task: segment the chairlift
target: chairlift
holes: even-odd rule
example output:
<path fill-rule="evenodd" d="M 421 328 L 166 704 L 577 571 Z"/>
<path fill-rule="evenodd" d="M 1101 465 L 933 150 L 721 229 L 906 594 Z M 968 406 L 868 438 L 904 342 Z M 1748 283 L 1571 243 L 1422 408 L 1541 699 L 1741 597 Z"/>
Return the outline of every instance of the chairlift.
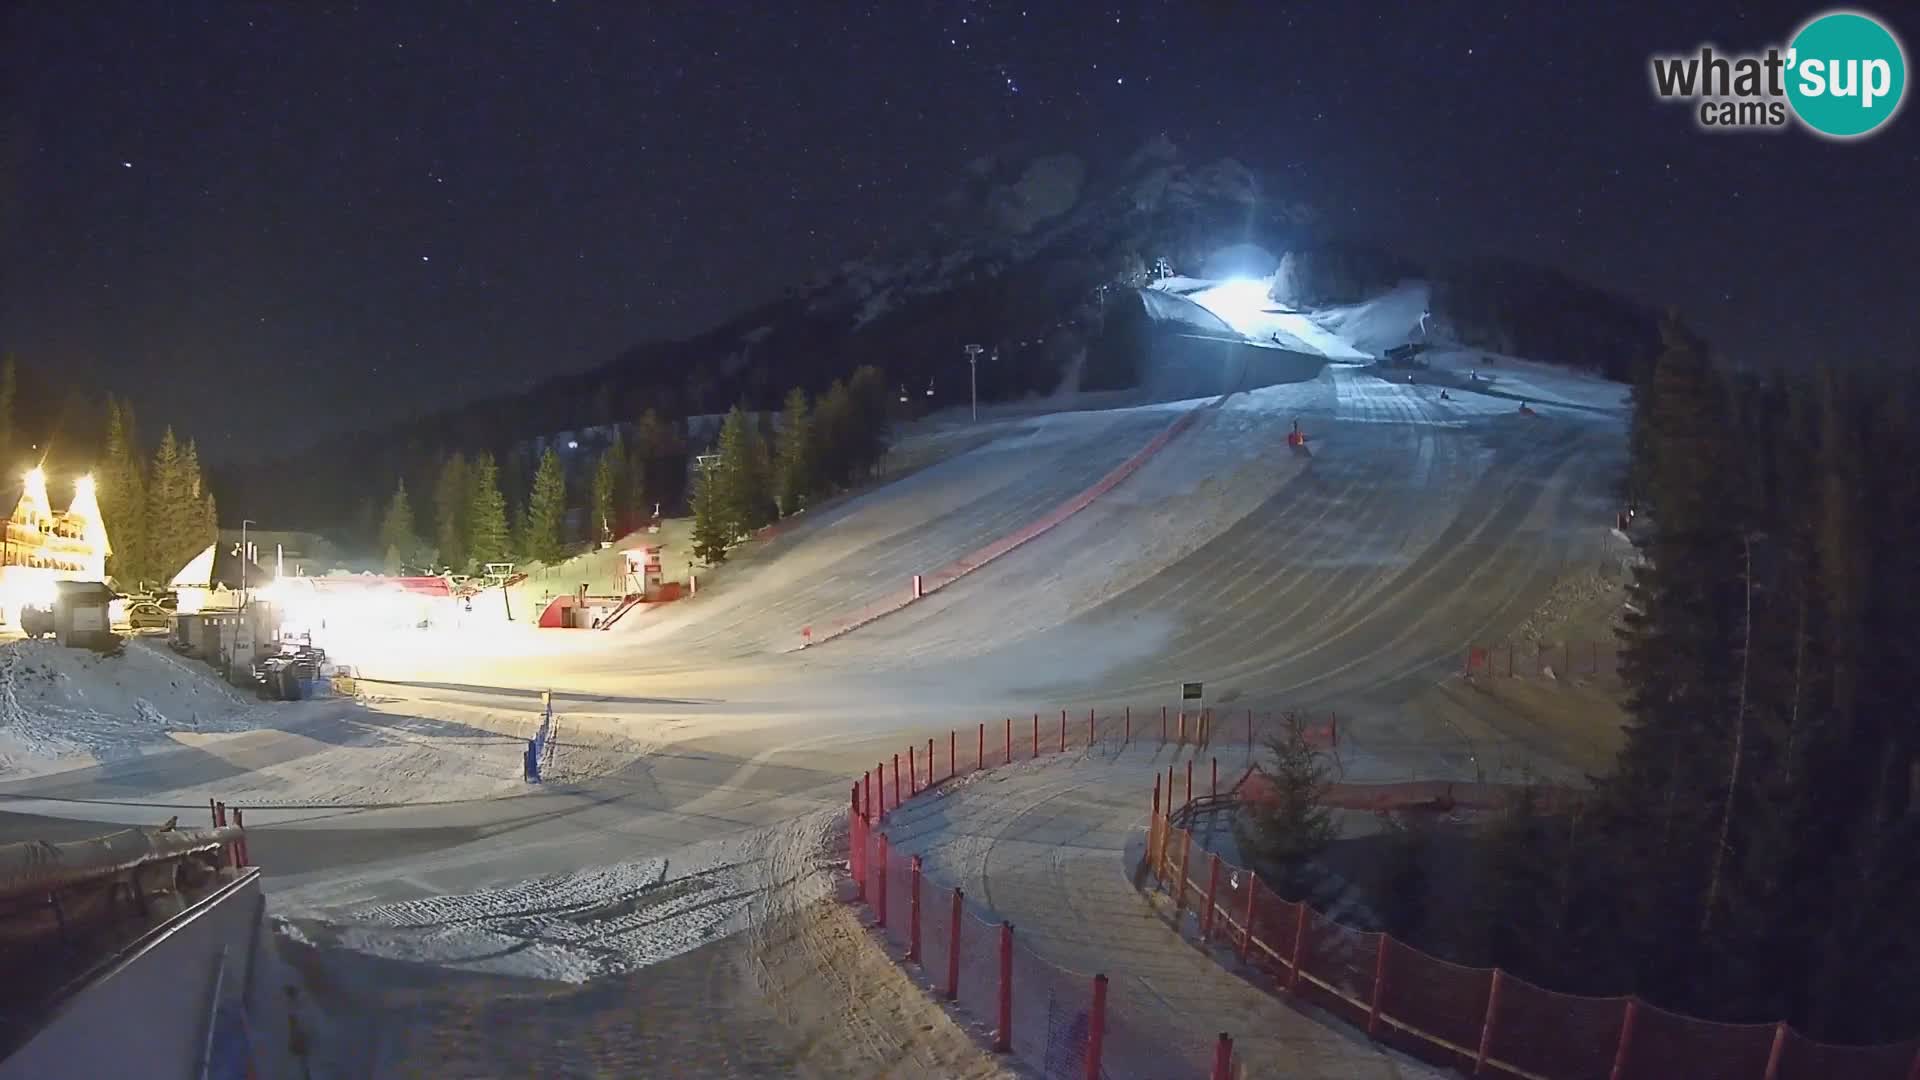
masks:
<path fill-rule="evenodd" d="M 934 383 L 934 379 L 930 377 L 928 386 L 926 390 L 926 396 L 931 399 L 935 394 Z"/>

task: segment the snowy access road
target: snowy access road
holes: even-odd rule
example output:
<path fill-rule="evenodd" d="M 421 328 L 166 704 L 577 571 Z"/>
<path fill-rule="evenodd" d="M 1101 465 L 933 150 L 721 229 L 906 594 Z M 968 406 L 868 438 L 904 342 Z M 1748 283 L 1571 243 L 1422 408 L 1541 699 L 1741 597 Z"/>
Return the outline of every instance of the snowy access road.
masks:
<path fill-rule="evenodd" d="M 1190 1061 L 1208 1061 L 1214 1032 L 1231 1032 L 1235 1056 L 1248 1077 L 1303 1077 L 1380 1080 L 1436 1077 L 1442 1074 L 1289 1007 L 1176 935 L 1130 881 L 1126 849 L 1141 850 L 1149 811 L 1148 794 L 1169 763 L 1187 760 L 1172 747 L 1138 745 L 1122 751 L 1111 744 L 1096 751 L 1053 755 L 990 771 L 906 803 L 887 818 L 886 831 L 894 852 L 923 856 L 923 873 L 944 887 L 958 885 L 970 902 L 1015 925 L 1018 940 L 1046 960 L 1071 972 L 1105 972 L 1109 978 L 1109 1005 L 1115 1029 L 1154 1041 L 1137 1049 L 1163 1061 L 1168 1046 Z"/>

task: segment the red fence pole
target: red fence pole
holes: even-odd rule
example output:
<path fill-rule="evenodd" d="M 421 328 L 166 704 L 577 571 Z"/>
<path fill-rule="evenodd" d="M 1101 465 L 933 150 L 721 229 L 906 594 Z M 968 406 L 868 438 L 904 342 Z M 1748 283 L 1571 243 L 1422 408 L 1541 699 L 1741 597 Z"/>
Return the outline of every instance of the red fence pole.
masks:
<path fill-rule="evenodd" d="M 956 886 L 952 891 L 949 936 L 948 970 L 946 978 L 945 995 L 948 1001 L 956 1000 L 960 960 L 962 909 L 962 890 Z"/>
<path fill-rule="evenodd" d="M 220 825 L 219 816 L 215 800 L 210 797 L 208 801 L 210 816 L 210 826 L 216 828 Z"/>
<path fill-rule="evenodd" d="M 977 734 L 976 767 L 976 771 L 984 768 L 984 722 L 980 722 Z"/>
<path fill-rule="evenodd" d="M 896 809 L 902 803 L 899 756 L 896 752 L 892 759 L 893 764 L 894 796 L 893 804 Z"/>
<path fill-rule="evenodd" d="M 1227 1032 L 1219 1032 L 1217 1039 L 1214 1060 L 1211 1076 L 1212 1080 L 1231 1080 L 1232 1040 Z"/>
<path fill-rule="evenodd" d="M 861 833 L 861 784 L 855 783 L 852 788 L 849 827 L 849 870 L 855 886 L 855 900 L 863 903 L 865 899 L 864 839 Z"/>
<path fill-rule="evenodd" d="M 216 802 L 216 826 L 223 827 L 227 824 L 226 817 L 227 806 L 223 801 Z"/>
<path fill-rule="evenodd" d="M 1094 707 L 1089 708 L 1088 728 L 1089 736 L 1087 745 L 1090 750 L 1093 747 L 1096 740 L 1096 717 Z"/>
<path fill-rule="evenodd" d="M 1502 980 L 1502 970 L 1496 967 L 1492 974 L 1486 1012 L 1473 1073 L 1474 1076 L 1482 1076 L 1485 1071 L 1495 1030 Z"/>
<path fill-rule="evenodd" d="M 1159 775 L 1156 771 L 1152 800 L 1152 807 L 1153 817 L 1157 819 L 1160 814 L 1161 789 Z"/>
<path fill-rule="evenodd" d="M 1257 910 L 1256 899 L 1259 886 L 1258 878 L 1250 872 L 1246 876 L 1247 900 L 1239 949 L 1239 961 L 1244 965 L 1248 959 L 1255 930 L 1255 919 Z"/>
<path fill-rule="evenodd" d="M 886 836 L 881 835 L 878 842 L 878 873 L 876 882 L 877 914 L 876 925 L 883 930 L 887 923 L 888 842 Z"/>
<path fill-rule="evenodd" d="M 1064 753 L 1067 745 L 1067 736 L 1068 710 L 1063 708 L 1061 712 L 1059 747 L 1059 751 Z"/>
<path fill-rule="evenodd" d="M 1379 938 L 1372 992 L 1370 1000 L 1367 1033 L 1369 1038 L 1377 1038 L 1380 1018 L 1380 1012 L 1387 972 L 1387 963 L 1390 946 L 1394 939 L 1389 935 L 1383 933 Z"/>
<path fill-rule="evenodd" d="M 1186 715 L 1183 708 L 1177 715 L 1177 737 L 1179 745 L 1184 746 L 1186 741 Z"/>
<path fill-rule="evenodd" d="M 931 736 L 928 741 L 927 760 L 928 764 L 927 779 L 927 787 L 932 787 L 935 781 L 935 741 Z"/>
<path fill-rule="evenodd" d="M 1125 707 L 1124 713 L 1123 744 L 1130 744 L 1131 738 L 1131 726 L 1130 705 Z"/>
<path fill-rule="evenodd" d="M 1638 998 L 1631 998 L 1627 1001 L 1624 1012 L 1620 1037 L 1610 1075 L 1611 1080 L 1626 1080 L 1626 1068 L 1631 1047 L 1632 1036 L 1638 1013 Z"/>
<path fill-rule="evenodd" d="M 1183 804 L 1183 808 L 1191 804 L 1193 798 L 1192 794 L 1193 786 L 1193 762 L 1191 758 L 1186 762 L 1186 777 L 1185 800 Z"/>
<path fill-rule="evenodd" d="M 1310 909 L 1303 900 L 1297 907 L 1296 935 L 1291 952 L 1291 969 L 1288 980 L 1287 991 L 1290 995 L 1297 995 L 1298 984 L 1300 979 L 1307 923 Z"/>
<path fill-rule="evenodd" d="M 243 868 L 251 865 L 246 839 L 244 833 L 244 824 L 243 811 L 239 808 L 234 808 L 234 825 L 242 834 L 236 842 L 235 847 L 237 858 L 236 868 Z"/>
<path fill-rule="evenodd" d="M 1787 1024 L 1782 1020 L 1776 1024 L 1775 1030 L 1762 1080 L 1778 1080 L 1788 1029 Z"/>
<path fill-rule="evenodd" d="M 1217 797 L 1218 793 L 1218 761 L 1217 756 L 1211 759 L 1211 775 L 1209 792 L 1211 796 Z"/>
<path fill-rule="evenodd" d="M 1010 764 L 1012 759 L 1011 756 L 1011 718 L 1007 717 L 1005 722 L 1006 726 L 1005 763 Z"/>
<path fill-rule="evenodd" d="M 1168 707 L 1163 704 L 1161 712 L 1161 740 L 1163 744 L 1167 741 L 1168 727 L 1167 723 L 1168 715 Z"/>
<path fill-rule="evenodd" d="M 1209 879 L 1206 897 L 1206 907 L 1201 918 L 1201 937 L 1203 943 L 1210 943 L 1215 911 L 1220 870 L 1220 859 L 1217 853 L 1210 853 L 1210 862 Z"/>
<path fill-rule="evenodd" d="M 1002 921 L 999 948 L 998 1023 L 993 1047 L 996 1052 L 1009 1052 L 1011 1045 L 1012 1006 L 1012 959 L 1013 923 Z"/>
<path fill-rule="evenodd" d="M 1039 716 L 1036 712 L 1032 718 L 1031 743 L 1031 756 L 1037 759 L 1038 753 L 1038 726 Z"/>
<path fill-rule="evenodd" d="M 921 915 L 920 911 L 922 868 L 922 857 L 917 854 L 911 857 L 910 868 L 910 912 L 909 939 L 907 960 L 918 962 L 921 958 Z"/>
<path fill-rule="evenodd" d="M 950 728 L 949 765 L 949 780 L 957 777 L 957 732 Z"/>
<path fill-rule="evenodd" d="M 1085 1080 L 1100 1080 L 1102 1072 L 1106 996 L 1108 980 L 1106 974 L 1094 974 L 1092 982 L 1092 999 L 1089 1012 L 1087 1047 L 1085 1062 Z"/>
<path fill-rule="evenodd" d="M 917 793 L 918 774 L 916 762 L 916 753 L 914 745 L 909 745 L 908 752 L 908 790 L 909 798 Z"/>

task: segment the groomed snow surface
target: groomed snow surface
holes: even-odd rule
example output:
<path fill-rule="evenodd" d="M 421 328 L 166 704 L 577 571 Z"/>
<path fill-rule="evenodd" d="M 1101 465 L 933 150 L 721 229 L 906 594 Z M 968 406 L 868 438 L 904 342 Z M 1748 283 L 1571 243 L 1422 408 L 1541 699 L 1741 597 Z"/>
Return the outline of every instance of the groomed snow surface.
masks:
<path fill-rule="evenodd" d="M 1572 734 L 1465 702 L 1440 719 L 1422 703 L 1470 646 L 1520 627 L 1563 579 L 1603 560 L 1624 433 L 1623 388 L 1519 361 L 1463 352 L 1436 355 L 1435 374 L 1459 387 L 1468 369 L 1494 376 L 1474 389 L 1391 382 L 1338 362 L 1307 381 L 1235 394 L 1203 414 L 1127 480 L 1055 528 L 936 594 L 832 642 L 800 651 L 800 630 L 908 589 L 910 579 L 1022 527 L 1089 486 L 1195 404 L 1107 394 L 934 416 L 902 433 L 892 482 L 811 509 L 702 577 L 696 598 L 635 611 L 611 631 L 538 631 L 499 618 L 363 643 L 359 700 L 259 702 L 146 640 L 113 659 L 34 642 L 0 646 L 0 810 L 134 823 L 204 812 L 208 797 L 245 807 L 273 905 L 317 1007 L 334 1075 L 402 1075 L 430 1060 L 460 1075 L 628 1075 L 675 1060 L 690 1075 L 724 1075 L 751 1059 L 765 1075 L 999 1075 L 999 1067 L 889 965 L 861 969 L 861 935 L 826 898 L 852 776 L 923 740 L 1037 709 L 1135 706 L 1142 723 L 1190 679 L 1223 711 L 1303 707 L 1342 715 L 1342 763 L 1351 779 L 1476 778 L 1497 763 L 1548 778 L 1581 774 Z M 1229 1029 L 1248 1059 L 1297 1075 L 1416 1076 L 1424 1073 L 1274 1004 L 1177 940 L 1127 882 L 1122 856 L 1163 758 L 1136 750 L 1114 759 L 1078 756 L 989 776 L 910 809 L 899 821 L 936 871 L 1021 928 L 1022 941 L 1064 968 L 1112 973 L 1115 999 L 1168 1018 L 1158 1037 L 1202 1045 Z M 1376 355 L 1424 312 L 1424 294 L 1409 289 L 1339 312 L 1256 312 L 1302 343 L 1324 336 L 1355 356 Z M 559 734 L 546 784 L 525 785 L 520 770 L 543 690 L 554 691 Z M 670 1014 L 680 1034 L 611 1018 Z M 647 995 L 656 984 L 697 1003 L 687 1011 Z M 693 1044 L 733 1046 L 737 1059 L 703 1059 Z M 760 1047 L 784 1023 L 800 1042 Z M 1286 445 L 1293 420 L 1309 435 L 1305 451 Z"/>

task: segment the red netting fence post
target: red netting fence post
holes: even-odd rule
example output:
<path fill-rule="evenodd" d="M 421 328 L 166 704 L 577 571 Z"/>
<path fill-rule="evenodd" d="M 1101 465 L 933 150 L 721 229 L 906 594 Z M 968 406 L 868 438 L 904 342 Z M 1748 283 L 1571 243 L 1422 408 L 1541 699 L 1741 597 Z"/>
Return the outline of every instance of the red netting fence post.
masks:
<path fill-rule="evenodd" d="M 1038 753 L 1038 735 L 1039 713 L 1034 713 L 1032 718 L 1031 735 L 1031 757 L 1037 759 Z"/>
<path fill-rule="evenodd" d="M 1163 744 L 1167 741 L 1168 729 L 1168 707 L 1163 704 L 1161 712 L 1161 741 Z"/>
<path fill-rule="evenodd" d="M 1255 931 L 1255 920 L 1257 912 L 1257 894 L 1261 885 L 1257 876 L 1248 871 L 1247 876 L 1247 899 L 1242 933 L 1238 953 L 1239 962 L 1244 966 L 1248 960 Z"/>
<path fill-rule="evenodd" d="M 1108 980 L 1106 974 L 1094 974 L 1092 981 L 1092 997 L 1089 1014 L 1084 1080 L 1100 1080 L 1102 1073 L 1102 1062 L 1105 1026 L 1105 1010 Z"/>
<path fill-rule="evenodd" d="M 1382 934 L 1378 940 L 1372 992 L 1370 999 L 1367 1032 L 1369 1038 L 1378 1038 L 1381 1004 L 1387 975 L 1389 950 L 1394 940 L 1389 934 Z"/>
<path fill-rule="evenodd" d="M 957 776 L 957 732 L 950 728 L 949 763 L 949 779 L 951 780 Z"/>
<path fill-rule="evenodd" d="M 1217 853 L 1211 853 L 1208 887 L 1206 897 L 1206 907 L 1201 918 L 1201 935 L 1203 943 L 1210 943 L 1213 926 L 1220 870 L 1220 860 Z"/>
<path fill-rule="evenodd" d="M 1193 761 L 1190 757 L 1186 763 L 1186 777 L 1184 808 L 1191 805 L 1193 798 Z"/>
<path fill-rule="evenodd" d="M 1211 759 L 1211 775 L 1209 792 L 1210 796 L 1218 797 L 1218 761 L 1217 756 Z"/>
<path fill-rule="evenodd" d="M 893 806 L 896 808 L 902 803 L 899 754 L 895 753 L 892 758 L 893 768 L 893 785 L 894 789 Z"/>
<path fill-rule="evenodd" d="M 1178 745 L 1184 746 L 1186 742 L 1186 714 L 1183 708 L 1177 715 L 1177 739 Z"/>
<path fill-rule="evenodd" d="M 917 793 L 917 785 L 918 777 L 915 747 L 910 745 L 907 752 L 908 756 L 908 792 L 910 798 Z"/>
<path fill-rule="evenodd" d="M 1067 747 L 1068 710 L 1064 708 L 1061 711 L 1061 715 L 1059 735 L 1059 752 L 1064 753 Z"/>
<path fill-rule="evenodd" d="M 217 828 L 220 824 L 218 811 L 216 801 L 210 797 L 208 801 L 211 827 Z"/>
<path fill-rule="evenodd" d="M 927 782 L 926 786 L 930 788 L 935 784 L 935 738 L 928 737 L 927 758 L 928 767 L 926 776 Z"/>
<path fill-rule="evenodd" d="M 984 722 L 980 722 L 977 734 L 976 767 L 976 771 L 984 768 Z"/>
<path fill-rule="evenodd" d="M 997 1052 L 1008 1052 L 1011 1047 L 1012 1003 L 1012 963 L 1013 923 L 1002 921 L 999 945 L 998 1018 L 993 1049 Z"/>
<path fill-rule="evenodd" d="M 920 910 L 922 871 L 922 857 L 916 854 L 911 857 L 910 866 L 909 925 L 908 960 L 918 962 L 921 958 L 921 914 Z"/>
<path fill-rule="evenodd" d="M 950 925 L 949 933 L 948 968 L 946 976 L 945 996 L 948 1001 L 957 1000 L 960 958 L 963 893 L 959 886 L 952 889 Z"/>
<path fill-rule="evenodd" d="M 1473 1075 L 1478 1076 L 1484 1075 L 1493 1039 L 1495 1034 L 1502 983 L 1502 970 L 1496 967 L 1492 973 L 1485 1017 L 1476 1059 Z"/>
<path fill-rule="evenodd" d="M 876 908 L 877 918 L 876 925 L 884 930 L 887 923 L 888 842 L 884 834 L 878 838 L 877 855 L 878 873 L 876 877 Z"/>
<path fill-rule="evenodd" d="M 1776 1024 L 1764 1073 L 1763 1080 L 1778 1080 L 1788 1032 L 1788 1025 L 1783 1021 Z"/>
<path fill-rule="evenodd" d="M 1300 978 L 1307 926 L 1311 910 L 1308 904 L 1302 902 L 1297 905 L 1297 917 L 1294 940 L 1292 944 L 1287 991 L 1289 995 L 1297 996 Z"/>
<path fill-rule="evenodd" d="M 861 785 L 857 782 L 852 788 L 850 800 L 849 831 L 849 872 L 855 884 L 855 901 L 865 901 L 863 855 L 864 843 L 860 828 L 861 800 Z"/>
<path fill-rule="evenodd" d="M 1228 1032 L 1220 1032 L 1217 1037 L 1212 1071 L 1211 1076 L 1212 1080 L 1231 1080 L 1232 1056 L 1232 1040 Z"/>
<path fill-rule="evenodd" d="M 1095 709 L 1090 706 L 1088 717 L 1088 740 L 1087 745 L 1090 750 L 1095 745 L 1096 739 L 1096 718 Z"/>
<path fill-rule="evenodd" d="M 1123 720 L 1123 745 L 1130 744 L 1131 738 L 1131 712 L 1130 705 L 1124 707 Z"/>
<path fill-rule="evenodd" d="M 865 794 L 865 802 L 869 809 L 869 819 L 878 820 L 884 813 L 884 805 L 875 806 L 876 789 L 881 803 L 884 804 L 884 774 L 882 766 L 876 765 L 876 769 L 868 772 L 866 779 L 867 790 Z"/>
<path fill-rule="evenodd" d="M 1011 754 L 1011 718 L 1007 717 L 1005 723 L 1006 727 L 1005 750 L 1005 764 L 1011 764 L 1012 759 Z"/>
<path fill-rule="evenodd" d="M 1638 1014 L 1638 998 L 1629 998 L 1625 1006 L 1618 1045 L 1610 1074 L 1611 1080 L 1626 1080 L 1626 1067 L 1630 1051 L 1633 1033 Z"/>

